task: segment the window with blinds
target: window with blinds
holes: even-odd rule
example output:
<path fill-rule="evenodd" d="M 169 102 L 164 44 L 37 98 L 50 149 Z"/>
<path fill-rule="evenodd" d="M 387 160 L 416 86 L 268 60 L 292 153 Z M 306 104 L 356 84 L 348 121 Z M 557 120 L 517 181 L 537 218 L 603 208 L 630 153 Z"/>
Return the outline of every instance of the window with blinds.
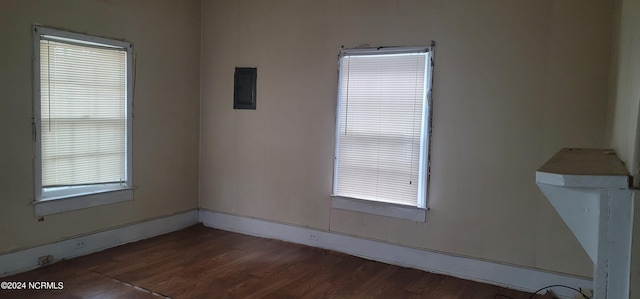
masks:
<path fill-rule="evenodd" d="M 38 80 L 39 85 L 35 108 L 36 121 L 37 159 L 39 178 L 40 199 L 47 198 L 47 193 L 69 195 L 122 188 L 130 185 L 130 152 L 131 116 L 128 86 L 129 56 L 131 46 L 127 43 L 40 27 L 36 27 L 39 69 Z"/>
<path fill-rule="evenodd" d="M 430 81 L 429 49 L 403 49 L 393 48 L 388 50 L 342 51 L 340 58 L 339 94 L 336 133 L 336 150 L 334 170 L 334 196 L 398 204 L 424 208 L 426 200 L 426 173 L 428 141 L 426 134 L 429 122 L 429 107 L 427 99 Z"/>

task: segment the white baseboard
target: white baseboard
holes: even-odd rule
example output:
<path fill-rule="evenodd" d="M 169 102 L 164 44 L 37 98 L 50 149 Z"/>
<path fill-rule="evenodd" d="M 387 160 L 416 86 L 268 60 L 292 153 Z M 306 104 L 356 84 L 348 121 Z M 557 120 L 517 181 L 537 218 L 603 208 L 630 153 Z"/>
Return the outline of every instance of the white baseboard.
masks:
<path fill-rule="evenodd" d="M 372 260 L 461 278 L 531 292 L 548 285 L 559 284 L 579 288 L 592 289 L 592 281 L 588 279 L 539 270 L 451 255 L 360 238 L 336 233 L 209 211 L 201 209 L 199 212 L 195 210 L 70 239 L 23 250 L 0 255 L 0 278 L 36 268 L 39 256 L 53 255 L 55 261 L 81 256 L 127 243 L 133 242 L 178 230 L 202 222 L 205 226 L 256 236 L 270 238 L 332 250 Z M 554 292 L 563 298 L 573 298 L 574 293 L 568 289 L 556 288 Z"/>
<path fill-rule="evenodd" d="M 156 236 L 184 228 L 198 223 L 198 214 L 197 210 L 191 210 L 186 212 L 166 217 L 151 220 L 109 230 L 65 240 L 27 249 L 0 255 L 0 277 L 6 276 L 30 270 L 38 267 L 38 258 L 42 256 L 52 255 L 55 262 L 63 259 L 67 259 L 84 255 L 103 250 L 120 245 Z"/>
<path fill-rule="evenodd" d="M 497 263 L 402 246 L 350 236 L 338 233 L 318 230 L 256 219 L 226 214 L 200 209 L 199 214 L 200 222 L 210 227 L 250 235 L 275 239 L 327 249 L 345 253 L 363 258 L 400 266 L 412 268 L 510 288 L 529 292 L 533 292 L 543 287 L 556 284 L 564 285 L 578 288 L 593 289 L 592 280 L 583 278 L 540 270 Z M 563 298 L 574 298 L 575 292 L 562 288 L 553 288 L 554 293 Z"/>

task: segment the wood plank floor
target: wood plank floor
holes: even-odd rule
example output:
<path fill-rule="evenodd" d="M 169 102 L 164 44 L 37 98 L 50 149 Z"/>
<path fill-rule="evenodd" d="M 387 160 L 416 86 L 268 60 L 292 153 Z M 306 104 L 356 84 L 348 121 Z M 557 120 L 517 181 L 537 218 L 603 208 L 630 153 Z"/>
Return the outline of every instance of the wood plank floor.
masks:
<path fill-rule="evenodd" d="M 9 277 L 0 278 L 0 281 L 59 281 L 64 283 L 64 290 L 0 290 L 0 298 L 249 298 L 457 298 L 492 298 L 499 293 L 518 299 L 528 299 L 530 294 L 465 280 L 367 260 L 344 254 L 285 242 L 254 237 L 209 228 L 197 225 L 186 229 L 149 239 L 124 245 L 82 257 L 60 262 L 53 265 Z"/>

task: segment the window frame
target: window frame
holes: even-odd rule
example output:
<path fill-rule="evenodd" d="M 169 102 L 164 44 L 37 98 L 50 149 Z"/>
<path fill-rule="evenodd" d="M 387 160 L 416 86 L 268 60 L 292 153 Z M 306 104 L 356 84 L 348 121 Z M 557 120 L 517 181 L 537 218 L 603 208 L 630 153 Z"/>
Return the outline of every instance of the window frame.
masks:
<path fill-rule="evenodd" d="M 131 43 L 124 41 L 94 36 L 35 25 L 33 29 L 33 120 L 34 164 L 34 197 L 35 215 L 39 216 L 53 214 L 129 200 L 133 200 L 133 176 L 132 143 L 134 71 L 133 62 L 133 47 Z M 124 183 L 91 184 L 78 186 L 43 188 L 42 183 L 42 160 L 41 125 L 41 75 L 40 42 L 43 36 L 53 40 L 82 46 L 121 49 L 126 52 L 126 95 L 125 114 L 127 119 L 126 124 L 126 137 L 125 172 L 126 178 Z"/>
<path fill-rule="evenodd" d="M 416 47 L 386 47 L 355 49 L 341 49 L 338 58 L 338 81 L 335 129 L 334 139 L 335 143 L 333 169 L 332 208 L 347 210 L 422 222 L 426 221 L 427 202 L 430 177 L 430 157 L 433 111 L 432 99 L 435 43 L 432 41 L 430 46 Z M 340 127 L 341 99 L 343 67 L 343 57 L 347 55 L 369 55 L 402 54 L 407 53 L 426 53 L 425 74 L 424 101 L 420 140 L 421 156 L 419 168 L 420 172 L 420 185 L 418 191 L 417 205 L 413 206 L 387 202 L 341 196 L 337 195 L 338 177 L 338 160 L 340 145 L 339 131 Z"/>

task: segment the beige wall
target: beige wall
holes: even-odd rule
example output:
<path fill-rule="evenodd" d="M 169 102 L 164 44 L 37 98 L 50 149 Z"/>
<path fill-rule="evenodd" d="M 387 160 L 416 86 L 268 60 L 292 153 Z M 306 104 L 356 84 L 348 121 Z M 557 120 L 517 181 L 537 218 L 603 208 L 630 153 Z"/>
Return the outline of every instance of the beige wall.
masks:
<path fill-rule="evenodd" d="M 639 164 L 640 160 L 638 120 L 640 105 L 640 0 L 618 0 L 616 12 L 618 19 L 614 44 L 616 44 L 614 51 L 615 59 L 613 76 L 615 80 L 613 84 L 611 145 L 626 164 L 634 178 L 634 183 L 636 187 L 640 186 Z M 640 192 L 636 191 L 634 195 L 635 207 L 633 236 L 632 241 L 631 298 L 640 298 Z"/>
<path fill-rule="evenodd" d="M 0 134 L 5 137 L 0 150 L 0 253 L 16 250 L 196 208 L 199 182 L 202 208 L 337 232 L 449 253 L 590 277 L 592 266 L 586 254 L 535 185 L 535 169 L 563 146 L 604 147 L 610 58 L 611 41 L 613 1 L 551 0 L 521 1 L 499 0 L 360 1 L 238 0 L 202 1 L 202 57 L 200 62 L 200 1 L 156 0 L 55 0 L 2 0 L 0 8 L 0 124 Z M 31 130 L 32 91 L 31 52 L 31 26 L 37 23 L 91 34 L 125 39 L 133 43 L 137 56 L 134 132 L 134 201 L 48 216 L 40 223 L 33 215 L 33 178 Z M 432 39 L 437 42 L 434 96 L 434 128 L 428 221 L 424 224 L 384 217 L 330 209 L 330 200 L 337 79 L 337 52 L 341 45 L 352 48 L 364 42 L 373 46 L 424 45 Z M 624 158 L 633 156 L 633 147 L 626 140 L 635 138 L 639 90 L 631 84 L 639 69 L 627 67 L 619 81 L 613 112 L 611 140 Z M 233 111 L 232 106 L 234 66 L 258 66 L 258 111 Z M 623 13 L 619 55 L 632 66 L 638 39 L 631 32 L 625 44 L 625 28 L 631 28 Z M 198 182 L 198 125 L 200 78 L 203 98 L 200 178 Z"/>
<path fill-rule="evenodd" d="M 626 164 L 631 173 L 635 178 L 635 185 L 638 186 L 640 181 L 640 152 L 638 148 L 638 116 L 640 105 L 640 0 L 619 0 L 619 25 L 616 38 L 617 46 L 614 53 L 616 60 L 614 71 L 615 84 L 612 86 L 613 102 L 611 145 Z"/>
<path fill-rule="evenodd" d="M 535 169 L 562 147 L 605 147 L 605 131 L 614 3 L 608 0 L 518 1 L 503 0 L 467 1 L 353 0 L 302 1 L 221 0 L 203 2 L 202 118 L 200 195 L 201 207 L 215 211 L 264 219 L 500 262 L 585 276 L 592 276 L 591 262 L 571 233 L 535 185 Z M 422 223 L 332 209 L 330 203 L 337 80 L 337 53 L 341 46 L 354 47 L 364 43 L 374 46 L 424 45 L 432 39 L 436 41 L 433 145 L 428 220 Z M 235 66 L 258 66 L 258 107 L 256 111 L 232 110 L 233 72 Z"/>
<path fill-rule="evenodd" d="M 1 0 L 0 6 L 0 128 L 0 187 L 0 254 L 38 245 L 196 208 L 198 204 L 199 75 L 200 45 L 200 1 L 143 0 L 110 0 L 79 1 L 75 0 Z M 32 39 L 31 26 L 35 24 L 63 28 L 94 35 L 126 39 L 134 45 L 137 63 L 134 109 L 133 149 L 135 197 L 133 201 L 47 216 L 39 223 L 30 204 L 34 200 L 33 181 L 31 121 L 32 113 Z"/>

